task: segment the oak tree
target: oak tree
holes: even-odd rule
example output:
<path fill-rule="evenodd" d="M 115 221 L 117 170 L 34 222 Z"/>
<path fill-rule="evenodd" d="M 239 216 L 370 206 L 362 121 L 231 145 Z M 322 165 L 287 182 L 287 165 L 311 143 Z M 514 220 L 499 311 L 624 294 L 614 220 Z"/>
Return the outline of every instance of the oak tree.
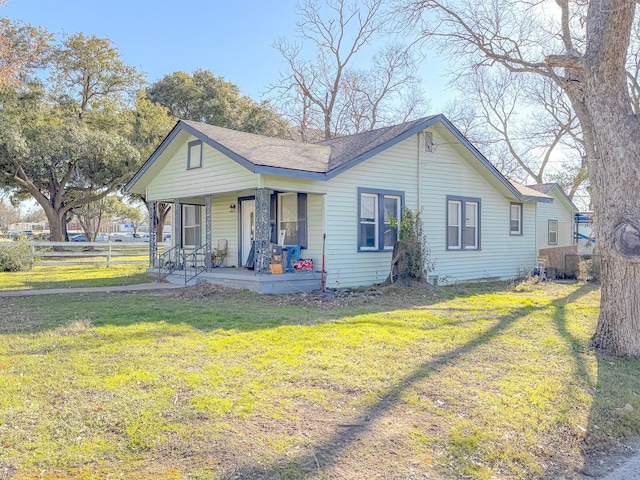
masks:
<path fill-rule="evenodd" d="M 553 11 L 549 2 L 536 2 L 505 0 L 488 3 L 465 0 L 421 0 L 403 3 L 403 11 L 416 19 L 433 19 L 422 25 L 424 36 L 432 38 L 444 38 L 446 42 L 439 44 L 452 55 L 469 55 L 474 57 L 478 68 L 498 64 L 516 73 L 546 76 L 564 89 L 581 127 L 595 217 L 594 230 L 601 257 L 602 294 L 599 321 L 590 345 L 611 353 L 640 357 L 640 298 L 637 294 L 637 286 L 640 282 L 640 211 L 637 198 L 640 184 L 640 121 L 634 113 L 627 69 L 637 4 L 635 0 L 593 0 L 589 2 L 565 0 L 556 0 Z"/>

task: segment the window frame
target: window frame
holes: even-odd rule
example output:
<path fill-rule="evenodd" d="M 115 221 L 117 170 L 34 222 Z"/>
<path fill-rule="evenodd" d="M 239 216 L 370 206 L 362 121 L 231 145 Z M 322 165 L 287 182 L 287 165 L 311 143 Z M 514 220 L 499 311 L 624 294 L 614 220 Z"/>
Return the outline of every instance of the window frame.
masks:
<path fill-rule="evenodd" d="M 279 244 L 280 225 L 282 221 L 281 216 L 281 197 L 287 195 L 296 196 L 296 201 L 297 209 L 296 213 L 297 243 L 289 243 L 285 242 L 285 246 L 290 245 L 298 245 L 302 249 L 308 248 L 308 194 L 300 192 L 280 192 L 276 191 L 271 193 L 270 202 L 270 222 L 271 234 L 270 239 L 271 243 Z"/>
<path fill-rule="evenodd" d="M 446 250 L 457 251 L 481 251 L 481 198 L 454 196 L 450 195 L 446 197 L 445 211 L 446 209 L 445 232 L 445 242 Z M 467 228 L 466 213 L 468 204 L 475 204 L 475 222 L 474 244 L 465 245 L 465 232 Z M 449 205 L 452 203 L 458 204 L 458 225 L 454 225 L 450 225 L 449 212 Z M 452 226 L 457 226 L 458 230 L 456 245 L 450 245 L 450 239 L 449 228 Z"/>
<path fill-rule="evenodd" d="M 510 235 L 515 236 L 523 236 L 523 204 L 521 203 L 511 202 L 509 210 L 509 227 Z M 511 222 L 515 221 L 514 220 L 512 215 L 514 206 L 519 208 L 519 213 L 517 221 L 518 221 L 518 230 L 513 230 Z"/>
<path fill-rule="evenodd" d="M 549 219 L 548 222 L 548 245 L 558 245 L 558 229 L 559 225 L 558 220 L 553 219 Z M 551 242 L 551 234 L 554 233 L 555 235 L 555 241 Z M 552 232 L 552 228 L 551 227 L 553 224 L 555 227 L 555 232 Z"/>
<path fill-rule="evenodd" d="M 396 198 L 398 203 L 397 208 L 398 222 L 401 221 L 405 203 L 405 195 L 403 191 L 358 187 L 357 194 L 357 252 L 388 252 L 393 250 L 394 245 L 385 245 L 385 227 L 392 223 L 385 221 L 385 198 Z M 374 227 L 374 246 L 363 246 L 364 236 L 362 232 L 362 224 L 370 224 L 372 222 L 362 223 L 362 202 L 363 196 L 368 197 L 375 198 L 375 208 L 374 212 L 375 216 L 373 223 Z M 396 242 L 398 232 L 396 227 Z"/>
<path fill-rule="evenodd" d="M 200 140 L 196 140 L 188 143 L 187 160 L 187 170 L 195 169 L 197 168 L 201 168 L 203 164 L 203 142 Z M 197 163 L 193 161 L 192 156 L 192 149 L 197 146 L 199 146 L 199 158 L 197 159 Z"/>
<path fill-rule="evenodd" d="M 202 206 L 195 204 L 182 204 L 181 213 L 181 248 L 186 249 L 194 249 L 199 248 L 202 244 Z M 187 224 L 187 209 L 191 208 L 194 208 L 194 218 L 195 222 L 192 226 Z M 187 229 L 194 229 L 194 236 L 195 244 L 187 244 L 186 241 L 187 236 L 186 233 Z"/>

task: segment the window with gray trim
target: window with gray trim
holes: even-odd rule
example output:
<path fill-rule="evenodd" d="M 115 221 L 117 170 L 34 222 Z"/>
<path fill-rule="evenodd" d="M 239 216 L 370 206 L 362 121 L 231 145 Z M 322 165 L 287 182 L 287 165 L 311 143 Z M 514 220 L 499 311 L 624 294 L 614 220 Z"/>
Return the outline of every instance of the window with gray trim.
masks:
<path fill-rule="evenodd" d="M 182 204 L 182 213 L 181 217 L 182 221 L 182 248 L 197 248 L 201 246 L 201 205 L 194 205 Z"/>
<path fill-rule="evenodd" d="M 398 234 L 397 227 L 400 220 L 404 201 L 404 192 L 373 189 L 358 188 L 358 251 L 378 251 L 393 250 Z"/>
<path fill-rule="evenodd" d="M 548 244 L 551 245 L 557 245 L 558 243 L 558 220 L 548 220 Z"/>
<path fill-rule="evenodd" d="M 203 149 L 201 140 L 197 140 L 188 143 L 188 150 L 187 169 L 191 169 L 198 168 L 202 167 Z"/>
<path fill-rule="evenodd" d="M 520 203 L 510 203 L 510 235 L 522 235 L 523 233 L 522 223 L 523 209 L 523 205 Z"/>
<path fill-rule="evenodd" d="M 446 248 L 449 250 L 480 250 L 480 199 L 474 198 L 447 196 L 447 210 L 446 214 L 447 230 L 447 239 Z"/>

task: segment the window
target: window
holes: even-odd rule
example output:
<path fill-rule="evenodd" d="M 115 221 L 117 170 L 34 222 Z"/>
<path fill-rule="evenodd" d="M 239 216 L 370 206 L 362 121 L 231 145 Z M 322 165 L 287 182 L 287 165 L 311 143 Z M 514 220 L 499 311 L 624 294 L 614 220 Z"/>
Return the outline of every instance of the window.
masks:
<path fill-rule="evenodd" d="M 201 205 L 182 205 L 182 248 L 196 248 L 201 246 Z"/>
<path fill-rule="evenodd" d="M 551 245 L 557 245 L 558 241 L 558 221 L 556 220 L 548 220 L 548 244 Z"/>
<path fill-rule="evenodd" d="M 307 194 L 303 193 L 278 193 L 271 196 L 270 212 L 271 218 L 271 226 L 272 230 L 271 241 L 279 244 L 281 239 L 280 234 L 284 231 L 284 240 L 283 245 L 298 245 L 303 248 L 307 248 Z"/>
<path fill-rule="evenodd" d="M 460 197 L 447 197 L 447 249 L 452 250 L 476 250 L 480 248 L 480 200 Z"/>
<path fill-rule="evenodd" d="M 403 201 L 403 193 L 390 191 L 359 189 L 358 249 L 362 251 L 374 251 L 393 250 L 398 235 L 397 224 L 400 219 Z"/>
<path fill-rule="evenodd" d="M 202 167 L 202 155 L 203 151 L 202 146 L 202 141 L 197 140 L 188 143 L 188 150 L 187 169 L 199 168 Z"/>
<path fill-rule="evenodd" d="M 522 235 L 523 232 L 522 227 L 522 204 L 518 203 L 511 203 L 510 208 L 510 235 Z"/>

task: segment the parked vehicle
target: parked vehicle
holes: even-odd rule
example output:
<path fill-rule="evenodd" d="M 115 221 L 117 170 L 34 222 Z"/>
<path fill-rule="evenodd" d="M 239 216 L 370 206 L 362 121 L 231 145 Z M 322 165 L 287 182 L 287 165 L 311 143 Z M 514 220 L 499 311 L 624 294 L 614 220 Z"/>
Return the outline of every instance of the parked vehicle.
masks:
<path fill-rule="evenodd" d="M 149 240 L 148 236 L 144 236 L 140 234 L 129 232 L 124 232 L 122 233 L 115 233 L 110 235 L 110 241 L 117 242 L 148 242 Z"/>
<path fill-rule="evenodd" d="M 69 237 L 69 240 L 73 242 L 86 242 L 87 240 L 85 235 L 83 234 L 77 234 L 79 235 L 74 235 Z"/>

